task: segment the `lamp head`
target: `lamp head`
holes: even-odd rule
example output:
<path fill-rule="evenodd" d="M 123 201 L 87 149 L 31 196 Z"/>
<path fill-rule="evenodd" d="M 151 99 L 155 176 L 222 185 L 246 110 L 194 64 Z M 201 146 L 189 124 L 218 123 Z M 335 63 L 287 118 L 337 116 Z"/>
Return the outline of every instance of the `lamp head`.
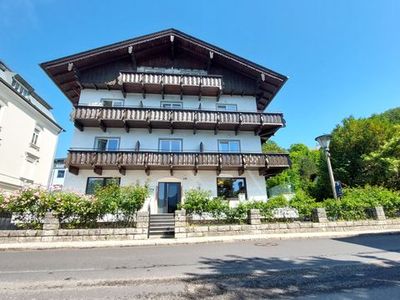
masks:
<path fill-rule="evenodd" d="M 319 136 L 314 139 L 319 143 L 320 147 L 324 149 L 324 150 L 328 150 L 329 148 L 330 143 L 331 139 L 331 135 L 329 134 L 326 134 Z"/>

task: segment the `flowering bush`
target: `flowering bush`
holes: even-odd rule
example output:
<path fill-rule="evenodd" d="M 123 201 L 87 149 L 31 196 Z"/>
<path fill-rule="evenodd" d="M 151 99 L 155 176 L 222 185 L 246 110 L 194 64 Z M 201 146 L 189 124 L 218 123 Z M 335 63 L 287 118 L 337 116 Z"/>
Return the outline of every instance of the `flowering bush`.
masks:
<path fill-rule="evenodd" d="M 125 187 L 119 187 L 115 185 L 97 189 L 94 196 L 62 191 L 51 192 L 38 188 L 29 188 L 9 194 L 0 194 L 0 212 L 12 212 L 20 227 L 29 228 L 40 228 L 42 222 L 46 212 L 51 211 L 58 217 L 60 222 L 67 224 L 67 227 L 92 227 L 96 226 L 98 220 L 108 214 L 112 214 L 116 216 L 118 220 L 122 220 L 128 225 L 132 225 L 133 218 L 135 214 L 143 205 L 145 200 L 149 194 L 148 186 L 142 186 L 138 185 Z"/>

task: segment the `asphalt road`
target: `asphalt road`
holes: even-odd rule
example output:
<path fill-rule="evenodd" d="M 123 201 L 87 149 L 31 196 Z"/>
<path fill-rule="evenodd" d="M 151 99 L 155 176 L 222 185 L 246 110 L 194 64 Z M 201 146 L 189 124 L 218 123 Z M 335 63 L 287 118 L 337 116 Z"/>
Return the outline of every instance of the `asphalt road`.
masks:
<path fill-rule="evenodd" d="M 347 238 L 296 240 L 264 240 L 228 243 L 164 246 L 88 249 L 43 250 L 37 251 L 0 251 L 0 299 L 145 299 L 197 299 L 206 298 L 229 299 L 264 298 L 335 299 L 400 299 L 400 235 L 375 235 Z"/>

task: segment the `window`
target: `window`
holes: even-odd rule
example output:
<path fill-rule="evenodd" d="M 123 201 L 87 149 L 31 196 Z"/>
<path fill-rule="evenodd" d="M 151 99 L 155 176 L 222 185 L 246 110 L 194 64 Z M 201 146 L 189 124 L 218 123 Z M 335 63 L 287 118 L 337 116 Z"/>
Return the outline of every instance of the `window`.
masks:
<path fill-rule="evenodd" d="M 221 152 L 232 152 L 236 153 L 240 152 L 240 141 L 238 140 L 219 140 L 218 143 L 218 151 Z"/>
<path fill-rule="evenodd" d="M 182 150 L 182 140 L 180 139 L 160 139 L 159 142 L 159 151 L 164 152 L 181 152 Z"/>
<path fill-rule="evenodd" d="M 28 97 L 29 93 L 28 89 L 27 89 L 21 84 L 16 80 L 13 77 L 12 83 L 12 87 L 20 94 L 26 97 L 27 95 Z"/>
<path fill-rule="evenodd" d="M 96 189 L 102 187 L 114 184 L 119 186 L 120 184 L 120 178 L 116 177 L 115 178 L 111 177 L 88 177 L 87 182 L 86 190 L 86 194 L 94 194 Z"/>
<path fill-rule="evenodd" d="M 237 105 L 235 104 L 217 104 L 217 110 L 220 111 L 237 111 Z"/>
<path fill-rule="evenodd" d="M 161 107 L 163 108 L 172 109 L 181 109 L 183 108 L 183 104 L 180 102 L 166 102 L 162 101 L 161 103 Z"/>
<path fill-rule="evenodd" d="M 64 178 L 65 174 L 65 170 L 58 170 L 57 173 L 57 178 Z"/>
<path fill-rule="evenodd" d="M 33 133 L 32 136 L 31 140 L 31 144 L 37 146 L 39 136 L 40 132 L 41 131 L 37 128 L 35 128 Z"/>
<path fill-rule="evenodd" d="M 246 196 L 247 191 L 246 186 L 246 182 L 245 178 L 224 178 L 220 177 L 222 178 L 217 178 L 217 196 L 219 197 L 223 197 L 227 199 L 238 199 L 240 194 L 244 194 Z"/>
<path fill-rule="evenodd" d="M 119 138 L 96 138 L 95 141 L 95 149 L 99 151 L 117 151 L 119 148 Z"/>
<path fill-rule="evenodd" d="M 102 99 L 102 105 L 105 107 L 123 107 L 124 105 L 124 101 L 119 99 Z"/>

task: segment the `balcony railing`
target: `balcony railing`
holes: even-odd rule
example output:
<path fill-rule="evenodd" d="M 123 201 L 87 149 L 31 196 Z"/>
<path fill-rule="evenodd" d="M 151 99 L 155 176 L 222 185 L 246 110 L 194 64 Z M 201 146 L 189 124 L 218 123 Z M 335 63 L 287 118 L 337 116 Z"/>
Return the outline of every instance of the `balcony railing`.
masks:
<path fill-rule="evenodd" d="M 95 173 L 102 175 L 103 169 L 112 169 L 117 170 L 125 176 L 126 170 L 145 170 L 149 176 L 151 170 L 170 170 L 172 176 L 174 170 L 194 170 L 195 174 L 200 170 L 216 170 L 218 175 L 223 170 L 238 170 L 240 176 L 246 170 L 259 170 L 260 174 L 267 176 L 272 175 L 285 169 L 290 166 L 289 156 L 285 154 L 240 153 L 185 152 L 174 152 L 136 151 L 107 151 L 85 150 L 70 150 L 66 161 L 66 165 L 70 172 L 77 175 L 80 169 L 93 169 Z"/>
<path fill-rule="evenodd" d="M 177 109 L 151 108 L 133 107 L 115 107 L 77 106 L 72 115 L 76 127 L 83 131 L 85 127 L 100 127 L 105 132 L 108 127 L 114 127 L 125 128 L 126 132 L 131 128 L 147 128 L 151 132 L 152 128 L 161 129 L 170 129 L 172 133 L 174 129 L 191 129 L 195 134 L 197 130 L 214 130 L 216 134 L 218 130 L 234 130 L 236 134 L 240 131 L 251 131 L 263 137 L 268 137 L 275 133 L 278 129 L 284 126 L 285 122 L 281 113 L 234 112 L 199 110 Z"/>
<path fill-rule="evenodd" d="M 121 86 L 124 92 L 138 93 L 142 93 L 145 98 L 146 93 L 165 94 L 191 95 L 206 96 L 219 96 L 222 90 L 223 84 L 222 76 L 214 75 L 203 75 L 179 74 L 157 73 L 121 71 L 118 80 L 119 85 Z"/>

